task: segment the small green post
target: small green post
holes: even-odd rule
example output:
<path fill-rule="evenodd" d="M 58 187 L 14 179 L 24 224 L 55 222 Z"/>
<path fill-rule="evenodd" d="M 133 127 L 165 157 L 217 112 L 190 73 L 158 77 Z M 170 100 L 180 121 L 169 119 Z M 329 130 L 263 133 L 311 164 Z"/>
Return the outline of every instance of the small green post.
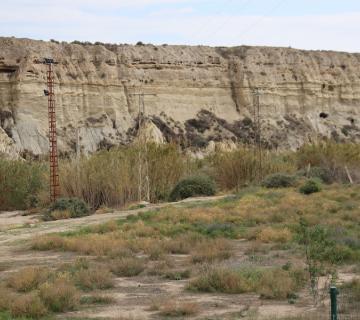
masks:
<path fill-rule="evenodd" d="M 338 291 L 336 287 L 331 287 L 330 290 L 331 308 L 331 320 L 338 320 L 337 302 L 337 296 L 339 292 Z"/>

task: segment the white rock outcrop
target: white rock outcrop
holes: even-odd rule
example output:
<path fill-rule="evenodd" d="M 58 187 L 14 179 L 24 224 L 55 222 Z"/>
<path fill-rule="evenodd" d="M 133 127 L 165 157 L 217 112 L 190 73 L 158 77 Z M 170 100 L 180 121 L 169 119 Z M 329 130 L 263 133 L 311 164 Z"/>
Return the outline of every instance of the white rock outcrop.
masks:
<path fill-rule="evenodd" d="M 260 89 L 260 113 L 263 144 L 270 148 L 297 148 L 305 142 L 328 137 L 338 140 L 360 141 L 360 54 L 318 51 L 305 51 L 286 48 L 246 47 L 223 48 L 179 46 L 86 45 L 37 41 L 26 39 L 0 38 L 0 126 L 14 145 L 16 152 L 28 152 L 36 155 L 46 153 L 48 148 L 47 133 L 47 99 L 42 95 L 46 84 L 46 68 L 41 62 L 44 57 L 52 57 L 59 63 L 55 68 L 59 145 L 61 152 L 74 152 L 78 140 L 83 152 L 92 152 L 100 148 L 131 142 L 136 135 L 136 126 L 138 114 L 138 97 L 131 94 L 140 92 L 156 94 L 145 96 L 146 112 L 154 126 L 152 132 L 159 140 L 176 141 L 187 147 L 206 147 L 210 141 L 229 141 L 245 143 L 253 143 L 255 128 L 254 121 L 253 92 L 256 87 Z M 0 142 L 2 150 L 6 147 L 3 138 Z"/>
<path fill-rule="evenodd" d="M 9 138 L 5 131 L 1 128 L 0 129 L 0 157 L 3 156 L 7 158 L 13 159 L 17 159 L 19 158 L 19 154 L 16 152 L 15 145 L 12 139 Z"/>

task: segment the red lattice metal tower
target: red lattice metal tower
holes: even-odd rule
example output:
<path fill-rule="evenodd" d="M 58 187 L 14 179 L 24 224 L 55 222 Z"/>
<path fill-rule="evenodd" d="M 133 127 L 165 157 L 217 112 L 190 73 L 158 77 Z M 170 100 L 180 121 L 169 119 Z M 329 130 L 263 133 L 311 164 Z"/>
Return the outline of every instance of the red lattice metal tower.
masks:
<path fill-rule="evenodd" d="M 59 197 L 60 193 L 59 183 L 58 162 L 57 140 L 56 125 L 56 114 L 55 103 L 54 82 L 53 65 L 56 64 L 53 59 L 44 58 L 44 63 L 48 66 L 47 75 L 47 90 L 44 90 L 45 96 L 49 97 L 48 98 L 48 110 L 49 132 L 49 145 L 50 149 L 49 152 L 50 174 L 50 201 L 53 202 Z"/>

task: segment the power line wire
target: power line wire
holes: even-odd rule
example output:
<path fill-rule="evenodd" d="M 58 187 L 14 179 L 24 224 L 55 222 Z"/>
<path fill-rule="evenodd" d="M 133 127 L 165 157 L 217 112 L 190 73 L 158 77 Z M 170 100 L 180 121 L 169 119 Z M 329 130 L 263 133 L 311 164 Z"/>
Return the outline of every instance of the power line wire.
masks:
<path fill-rule="evenodd" d="M 256 27 L 271 14 L 281 7 L 287 0 L 281 0 L 277 2 L 276 5 L 265 14 L 262 16 L 256 21 L 247 27 L 248 28 L 243 29 L 240 33 L 235 36 L 238 37 L 242 37 L 247 33 L 253 29 L 255 27 Z"/>
<path fill-rule="evenodd" d="M 208 17 L 207 21 L 206 21 L 200 25 L 200 27 L 194 35 L 193 38 L 193 40 L 199 40 L 203 31 L 207 31 L 208 25 L 215 21 L 216 17 L 219 15 L 224 13 L 235 0 L 227 0 L 225 4 L 222 8 L 222 9 L 218 11 L 214 14 L 212 16 Z M 247 2 L 250 2 L 252 0 L 247 0 Z"/>
<path fill-rule="evenodd" d="M 230 21 L 230 19 L 228 19 L 226 20 L 220 24 L 217 28 L 215 28 L 216 30 L 212 32 L 208 35 L 214 36 L 220 32 L 218 31 L 221 31 Z M 245 2 L 243 6 L 239 9 L 239 12 L 246 8 L 252 1 L 253 0 L 249 0 Z"/>

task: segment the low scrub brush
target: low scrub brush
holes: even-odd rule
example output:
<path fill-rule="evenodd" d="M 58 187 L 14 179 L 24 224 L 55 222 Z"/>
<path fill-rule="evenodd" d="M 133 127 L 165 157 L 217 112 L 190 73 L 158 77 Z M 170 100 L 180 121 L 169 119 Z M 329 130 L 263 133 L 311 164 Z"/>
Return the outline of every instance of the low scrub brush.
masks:
<path fill-rule="evenodd" d="M 216 192 L 216 186 L 214 182 L 210 177 L 206 176 L 195 176 L 184 179 L 177 184 L 173 190 L 170 195 L 170 200 L 175 201 L 188 198 L 196 196 L 213 196 Z"/>
<path fill-rule="evenodd" d="M 299 191 L 303 194 L 308 195 L 322 191 L 321 190 L 321 183 L 316 179 L 309 179 L 300 187 Z"/>

